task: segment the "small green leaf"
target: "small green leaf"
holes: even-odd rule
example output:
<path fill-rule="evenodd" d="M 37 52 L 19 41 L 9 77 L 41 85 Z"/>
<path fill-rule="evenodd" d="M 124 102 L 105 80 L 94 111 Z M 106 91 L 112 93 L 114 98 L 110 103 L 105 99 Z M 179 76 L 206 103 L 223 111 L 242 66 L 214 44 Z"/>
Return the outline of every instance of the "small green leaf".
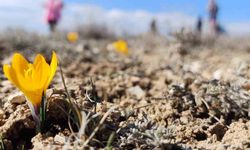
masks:
<path fill-rule="evenodd" d="M 106 150 L 111 150 L 112 148 L 111 144 L 112 144 L 115 134 L 115 132 L 112 132 L 108 139 L 107 143 Z"/>
<path fill-rule="evenodd" d="M 2 135 L 0 135 L 0 150 L 5 150 L 5 147 L 3 141 Z"/>
<path fill-rule="evenodd" d="M 78 129 L 80 129 L 81 124 L 82 120 L 81 112 L 79 108 L 72 100 L 68 91 L 65 81 L 63 74 L 62 68 L 61 65 L 59 65 L 61 78 L 63 83 L 64 88 L 68 99 L 69 106 L 70 110 L 69 108 L 69 113 L 73 112 L 72 113 L 73 116 L 72 119 L 73 117 L 72 121 L 74 122 Z"/>

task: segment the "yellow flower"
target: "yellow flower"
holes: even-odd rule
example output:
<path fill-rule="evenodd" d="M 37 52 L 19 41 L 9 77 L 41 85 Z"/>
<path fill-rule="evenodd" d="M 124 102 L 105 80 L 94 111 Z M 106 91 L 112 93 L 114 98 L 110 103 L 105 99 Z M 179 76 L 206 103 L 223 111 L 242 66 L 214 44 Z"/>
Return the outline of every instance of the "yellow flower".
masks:
<path fill-rule="evenodd" d="M 67 35 L 67 40 L 72 43 L 76 42 L 78 39 L 78 33 L 76 32 L 69 32 Z"/>
<path fill-rule="evenodd" d="M 35 110 L 39 107 L 41 103 L 42 97 L 48 87 L 54 76 L 57 68 L 58 62 L 57 57 L 55 52 L 53 52 L 50 66 L 47 62 L 46 62 L 44 57 L 42 55 L 38 54 L 35 59 L 33 64 L 29 63 L 21 54 L 17 53 L 15 53 L 12 59 L 12 65 L 10 66 L 5 64 L 3 67 L 3 70 L 6 77 L 21 91 L 22 91 L 27 98 L 28 102 L 32 104 L 35 109 Z"/>
<path fill-rule="evenodd" d="M 112 47 L 118 52 L 125 55 L 129 55 L 129 51 L 127 42 L 123 40 L 119 40 L 117 41 L 113 43 L 112 42 Z"/>

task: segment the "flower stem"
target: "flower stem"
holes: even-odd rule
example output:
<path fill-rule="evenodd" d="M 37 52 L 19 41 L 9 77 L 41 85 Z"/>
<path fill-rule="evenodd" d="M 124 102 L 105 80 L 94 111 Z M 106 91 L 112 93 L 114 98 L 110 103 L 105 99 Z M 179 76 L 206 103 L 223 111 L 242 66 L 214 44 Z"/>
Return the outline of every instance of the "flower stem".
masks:
<path fill-rule="evenodd" d="M 40 124 L 39 122 L 40 126 L 39 129 L 40 127 L 40 132 L 42 132 L 44 128 L 46 116 L 46 106 L 47 102 L 46 97 L 44 92 L 43 91 L 42 99 L 39 111 L 39 118 Z"/>

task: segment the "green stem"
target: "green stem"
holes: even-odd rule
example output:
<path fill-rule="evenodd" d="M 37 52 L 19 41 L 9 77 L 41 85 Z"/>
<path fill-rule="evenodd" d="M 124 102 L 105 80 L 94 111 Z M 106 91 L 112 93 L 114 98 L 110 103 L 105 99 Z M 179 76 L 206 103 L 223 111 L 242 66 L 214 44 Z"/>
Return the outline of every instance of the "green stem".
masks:
<path fill-rule="evenodd" d="M 45 92 L 43 92 L 41 104 L 39 111 L 39 116 L 40 124 L 39 129 L 40 127 L 40 132 L 42 132 L 44 128 L 46 116 L 46 99 Z"/>
<path fill-rule="evenodd" d="M 68 100 L 70 107 L 69 113 L 70 112 L 72 111 L 74 120 L 76 120 L 76 125 L 78 129 L 80 129 L 81 123 L 81 118 L 82 120 L 81 115 L 81 114 L 78 108 L 72 101 L 70 97 L 70 95 L 67 88 L 63 74 L 62 68 L 60 64 L 59 63 L 60 73 L 62 80 L 65 91 L 67 95 Z"/>

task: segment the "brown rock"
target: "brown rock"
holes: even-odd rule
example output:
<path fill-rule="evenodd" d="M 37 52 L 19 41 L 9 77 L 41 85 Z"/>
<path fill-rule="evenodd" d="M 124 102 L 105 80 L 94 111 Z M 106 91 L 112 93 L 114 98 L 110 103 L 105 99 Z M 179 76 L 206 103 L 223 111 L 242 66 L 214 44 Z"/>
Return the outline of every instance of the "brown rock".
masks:
<path fill-rule="evenodd" d="M 223 137 L 227 130 L 227 128 L 223 125 L 220 123 L 218 123 L 210 127 L 208 131 L 212 134 L 211 135 L 215 134 L 217 138 L 218 141 L 221 141 Z"/>
<path fill-rule="evenodd" d="M 141 79 L 139 77 L 133 76 L 131 77 L 131 81 L 133 85 L 137 85 L 140 81 Z"/>
<path fill-rule="evenodd" d="M 9 96 L 8 101 L 12 104 L 22 104 L 26 102 L 26 99 L 24 95 L 20 92 Z"/>

